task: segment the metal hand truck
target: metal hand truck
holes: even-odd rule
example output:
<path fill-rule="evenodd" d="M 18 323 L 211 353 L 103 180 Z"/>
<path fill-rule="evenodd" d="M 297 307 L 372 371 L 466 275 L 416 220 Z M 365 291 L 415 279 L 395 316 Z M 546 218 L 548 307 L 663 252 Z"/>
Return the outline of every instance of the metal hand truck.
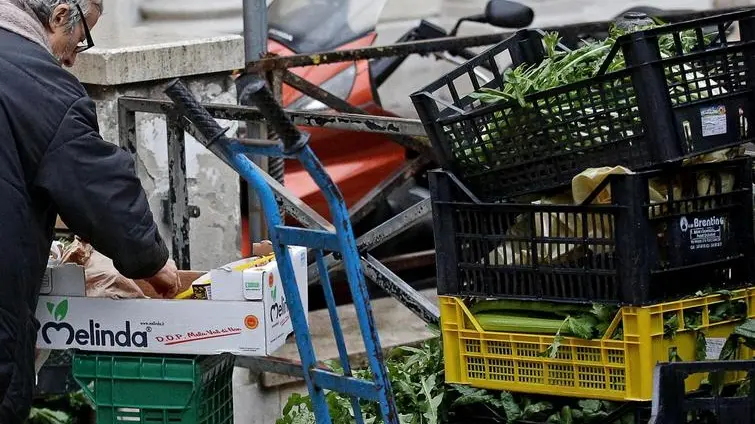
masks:
<path fill-rule="evenodd" d="M 304 369 L 304 379 L 311 397 L 317 424 L 330 424 L 331 420 L 325 397 L 324 389 L 350 395 L 356 423 L 363 424 L 359 399 L 379 402 L 383 419 L 386 424 L 398 424 L 398 417 L 383 359 L 382 351 L 361 266 L 360 259 L 346 206 L 342 195 L 308 145 L 309 135 L 298 131 L 268 90 L 265 80 L 252 76 L 245 76 L 254 79 L 248 87 L 254 104 L 279 136 L 282 142 L 263 140 L 243 140 L 227 138 L 225 131 L 195 99 L 183 83 L 177 79 L 168 84 L 165 92 L 174 102 L 178 110 L 198 131 L 198 140 L 241 175 L 256 192 L 262 204 L 290 312 L 297 346 Z M 325 195 L 333 220 L 333 231 L 307 229 L 285 226 L 272 190 L 257 167 L 253 164 L 247 155 L 260 155 L 298 159 Z M 341 375 L 316 367 L 317 362 L 304 312 L 299 294 L 287 245 L 303 246 L 314 249 L 339 355 L 344 371 Z M 344 339 L 336 309 L 336 305 L 326 266 L 323 259 L 326 251 L 341 255 L 373 377 L 372 382 L 353 378 Z"/>

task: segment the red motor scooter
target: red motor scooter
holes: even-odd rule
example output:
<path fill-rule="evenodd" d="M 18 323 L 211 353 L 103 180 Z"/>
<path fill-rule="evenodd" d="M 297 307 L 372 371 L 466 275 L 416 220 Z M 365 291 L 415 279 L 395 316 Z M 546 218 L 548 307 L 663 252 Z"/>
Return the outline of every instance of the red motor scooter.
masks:
<path fill-rule="evenodd" d="M 303 54 L 368 47 L 374 44 L 377 37 L 376 26 L 387 0 L 274 0 L 268 8 L 268 22 L 269 28 L 268 51 L 280 56 Z M 302 129 L 311 134 L 310 145 L 344 196 L 349 208 L 403 164 L 412 153 L 408 151 L 384 134 L 361 133 L 345 130 L 306 127 Z M 373 115 L 384 116 L 398 116 L 382 108 L 378 89 L 407 58 L 403 56 L 293 68 L 291 72 Z M 424 19 L 395 42 L 403 42 L 454 36 L 462 21 L 475 21 L 508 28 L 524 28 L 532 22 L 534 14 L 530 8 L 511 1 L 491 0 L 483 14 L 462 18 L 450 33 Z M 429 195 L 426 184 L 420 181 L 412 181 L 388 197 L 382 205 L 355 228 L 357 232 L 370 229 Z M 284 185 L 322 216 L 329 218 L 329 212 L 324 198 L 316 185 L 296 160 L 285 163 Z M 328 111 L 329 107 L 284 84 L 282 94 L 282 103 L 285 109 L 307 111 Z M 427 234 L 419 237 L 414 232 L 412 240 L 423 240 L 409 249 L 432 248 L 432 229 L 429 221 L 417 230 Z M 459 65 L 475 55 L 472 51 L 466 50 L 454 54 L 447 52 L 435 56 Z M 250 253 L 249 246 L 247 210 L 242 210 L 242 254 L 247 257 Z M 396 253 L 394 244 L 390 251 Z M 242 209 L 247 206 L 244 199 Z"/>

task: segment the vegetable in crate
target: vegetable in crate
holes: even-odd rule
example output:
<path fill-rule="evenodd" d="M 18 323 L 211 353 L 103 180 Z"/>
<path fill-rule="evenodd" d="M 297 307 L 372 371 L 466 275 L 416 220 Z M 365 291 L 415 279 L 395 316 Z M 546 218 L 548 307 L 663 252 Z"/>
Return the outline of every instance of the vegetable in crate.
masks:
<path fill-rule="evenodd" d="M 617 110 L 624 110 L 631 106 L 634 99 L 618 96 L 612 98 L 592 87 L 583 87 L 573 92 L 551 96 L 548 104 L 535 104 L 527 99 L 527 95 L 586 80 L 597 75 L 619 37 L 628 33 L 614 26 L 610 29 L 608 39 L 587 43 L 582 47 L 567 52 L 558 48 L 560 38 L 557 32 L 546 33 L 542 38 L 545 54 L 543 60 L 536 64 L 524 64 L 506 70 L 503 75 L 503 83 L 501 89 L 483 88 L 469 96 L 483 103 L 509 102 L 511 106 L 494 113 L 497 122 L 485 123 L 481 131 L 485 149 L 506 155 L 492 143 L 496 139 L 533 131 L 543 125 L 556 126 L 560 130 L 549 133 L 555 145 L 582 139 L 584 144 L 571 143 L 577 147 L 589 147 L 591 138 L 598 143 L 613 129 L 608 127 L 613 121 L 620 122 L 623 118 Z M 672 65 L 667 73 L 672 103 L 685 103 L 727 93 L 725 89 L 688 65 Z M 466 166 L 489 169 L 489 159 L 478 142 L 478 146 L 465 151 L 463 157 L 475 157 L 477 161 L 468 162 Z M 673 36 L 664 34 L 658 40 L 661 58 L 668 58 L 678 56 Z M 680 36 L 682 51 L 686 53 L 698 47 L 698 39 L 694 31 L 683 31 Z M 610 61 L 605 69 L 607 73 L 626 69 L 623 54 L 619 51 Z M 632 126 L 625 123 L 615 130 L 615 138 L 626 138 L 635 135 Z M 521 115 L 516 108 L 538 108 L 541 120 L 535 119 L 528 114 Z M 706 46 L 713 39 L 716 33 L 703 35 Z M 654 28 L 657 24 L 635 28 L 639 30 Z M 634 116 L 633 123 L 640 125 L 639 116 Z M 509 124 L 517 115 L 516 122 Z M 520 153 L 512 150 L 511 155 Z"/>
<path fill-rule="evenodd" d="M 555 336 L 555 340 L 541 355 L 555 357 L 564 336 L 576 337 L 589 340 L 603 337 L 610 326 L 618 310 L 618 307 L 599 304 L 588 305 L 572 304 L 565 304 L 537 301 L 499 300 L 485 300 L 476 303 L 469 308 L 482 328 L 486 331 L 551 335 Z"/>
<path fill-rule="evenodd" d="M 589 255 L 605 255 L 614 252 L 614 245 L 610 243 L 593 245 L 591 251 L 584 251 L 583 246 L 572 242 L 558 242 L 562 239 L 586 237 L 590 239 L 612 240 L 615 235 L 608 233 L 614 228 L 613 223 L 600 218 L 600 214 L 587 214 L 583 222 L 581 213 L 561 213 L 535 212 L 531 215 L 523 214 L 517 217 L 513 225 L 506 230 L 503 243 L 488 254 L 486 259 L 491 266 L 529 265 L 533 263 L 532 253 L 536 253 L 538 264 L 566 264 L 577 261 Z M 733 192 L 736 181 L 734 175 L 729 172 L 712 173 L 707 171 L 691 172 L 684 178 L 680 175 L 670 180 L 666 175 L 648 179 L 648 197 L 651 205 L 647 214 L 652 217 L 661 217 L 669 212 L 669 199 L 673 196 L 678 213 L 699 212 L 717 207 L 716 200 L 698 201 L 698 197 Z M 633 170 L 620 166 L 611 167 L 589 168 L 572 179 L 571 191 L 557 196 L 544 197 L 532 204 L 552 204 L 581 205 L 603 181 L 611 175 L 622 175 L 631 174 Z M 687 161 L 685 165 L 720 162 L 732 159 L 744 153 L 744 148 L 739 147 L 712 152 Z M 612 199 L 611 186 L 607 185 L 591 203 L 600 205 L 611 204 Z M 551 238 L 548 242 L 538 243 L 535 252 L 529 239 L 533 236 L 539 238 Z M 659 236 L 659 245 L 664 245 L 665 231 L 660 231 Z"/>

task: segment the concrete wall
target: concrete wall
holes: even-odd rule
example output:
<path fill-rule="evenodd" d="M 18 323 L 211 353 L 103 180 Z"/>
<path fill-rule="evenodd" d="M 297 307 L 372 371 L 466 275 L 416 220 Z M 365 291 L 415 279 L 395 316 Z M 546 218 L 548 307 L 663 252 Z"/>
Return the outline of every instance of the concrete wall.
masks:
<path fill-rule="evenodd" d="M 164 84 L 174 77 L 181 77 L 200 101 L 211 103 L 236 104 L 235 87 L 231 78 L 231 70 L 243 64 L 240 36 L 182 40 L 171 34 L 130 30 L 125 40 L 114 34 L 100 39 L 97 47 L 81 54 L 77 64 L 73 71 L 84 84 L 97 106 L 101 134 L 105 140 L 117 144 L 119 131 L 117 100 L 121 95 L 157 99 L 168 99 L 163 93 Z M 200 207 L 201 216 L 190 221 L 191 263 L 194 270 L 208 270 L 218 265 L 240 258 L 240 225 L 239 176 L 194 139 L 186 134 L 187 177 L 190 204 Z M 172 236 L 171 227 L 161 221 L 163 211 L 162 200 L 168 196 L 168 169 L 167 128 L 163 115 L 138 113 L 136 126 L 137 144 L 136 168 L 163 236 L 170 248 Z M 220 121 L 221 125 L 231 127 L 230 135 L 235 135 L 238 123 Z"/>
<path fill-rule="evenodd" d="M 237 174 L 194 139 L 186 135 L 187 174 L 190 204 L 200 208 L 202 214 L 190 223 L 191 260 L 192 268 L 198 270 L 208 270 L 219 264 L 230 262 L 240 257 L 240 239 L 239 184 Z M 151 208 L 157 219 L 161 234 L 170 248 L 172 233 L 171 227 L 162 222 L 162 200 L 168 196 L 168 161 L 166 121 L 162 115 L 146 114 L 137 114 L 137 152 L 136 161 L 137 173 L 148 196 Z M 91 85 L 87 87 L 97 106 L 102 136 L 109 141 L 118 143 L 118 112 L 116 99 L 121 96 L 133 96 L 149 98 L 165 98 L 162 89 L 163 84 L 136 84 L 128 86 L 105 88 Z M 193 93 L 204 102 L 234 103 L 236 98 L 234 86 L 226 73 L 186 79 Z M 219 121 L 230 127 L 233 135 L 238 127 L 237 123 Z"/>

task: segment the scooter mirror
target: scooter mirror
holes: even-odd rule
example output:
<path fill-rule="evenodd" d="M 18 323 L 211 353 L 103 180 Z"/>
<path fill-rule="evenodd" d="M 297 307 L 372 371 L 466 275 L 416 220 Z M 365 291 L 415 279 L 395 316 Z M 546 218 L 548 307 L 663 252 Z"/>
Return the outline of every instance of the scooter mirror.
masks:
<path fill-rule="evenodd" d="M 488 24 L 499 27 L 517 29 L 526 27 L 530 25 L 534 18 L 534 12 L 531 8 L 517 2 L 505 0 L 489 0 L 486 7 L 485 14 L 485 19 Z"/>

